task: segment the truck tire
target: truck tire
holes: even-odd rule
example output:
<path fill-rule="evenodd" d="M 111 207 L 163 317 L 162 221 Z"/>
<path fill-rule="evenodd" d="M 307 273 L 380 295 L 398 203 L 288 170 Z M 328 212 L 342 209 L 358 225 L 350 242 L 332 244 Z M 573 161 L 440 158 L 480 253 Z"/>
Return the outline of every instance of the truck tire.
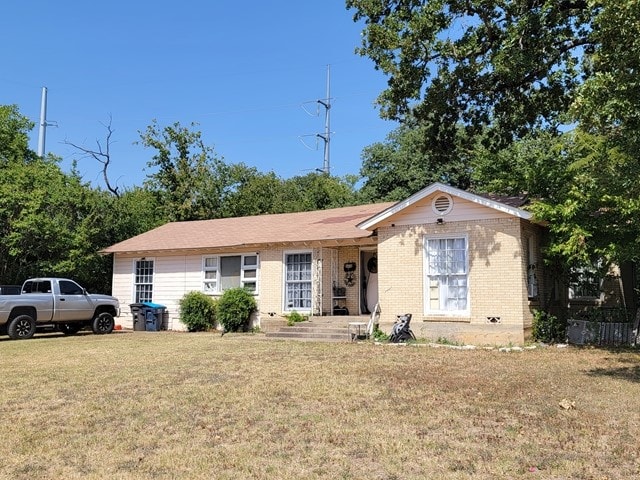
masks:
<path fill-rule="evenodd" d="M 11 339 L 17 340 L 22 339 L 27 339 L 32 338 L 36 330 L 36 322 L 30 315 L 18 315 L 9 322 L 7 329 L 7 333 Z"/>
<path fill-rule="evenodd" d="M 60 324 L 58 327 L 61 332 L 66 335 L 74 335 L 79 332 L 82 328 L 84 326 L 80 323 L 63 323 L 65 324 Z"/>
<path fill-rule="evenodd" d="M 111 314 L 107 312 L 103 312 L 94 317 L 92 321 L 92 331 L 96 334 L 108 334 L 112 332 L 114 328 L 115 324 L 114 318 Z"/>

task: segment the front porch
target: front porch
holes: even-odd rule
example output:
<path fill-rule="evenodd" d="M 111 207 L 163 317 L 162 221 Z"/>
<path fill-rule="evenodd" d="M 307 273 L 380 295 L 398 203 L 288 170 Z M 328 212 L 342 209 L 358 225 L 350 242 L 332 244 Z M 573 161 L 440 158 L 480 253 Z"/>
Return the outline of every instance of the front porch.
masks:
<path fill-rule="evenodd" d="M 378 301 L 377 245 L 346 245 L 337 247 L 326 247 L 314 249 L 312 259 L 311 306 L 310 317 L 337 317 L 337 323 L 341 316 L 345 324 L 350 322 L 345 317 L 355 317 L 356 321 L 363 316 L 368 316 Z"/>

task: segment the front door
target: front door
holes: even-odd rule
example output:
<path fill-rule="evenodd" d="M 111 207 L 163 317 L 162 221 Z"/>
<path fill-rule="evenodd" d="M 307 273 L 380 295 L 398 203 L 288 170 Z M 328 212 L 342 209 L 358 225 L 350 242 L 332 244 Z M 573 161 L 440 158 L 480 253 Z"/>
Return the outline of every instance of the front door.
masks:
<path fill-rule="evenodd" d="M 362 250 L 360 253 L 360 275 L 361 281 L 360 290 L 361 306 L 360 304 L 361 313 L 368 314 L 373 311 L 378 301 L 378 282 L 377 251 L 373 250 Z"/>

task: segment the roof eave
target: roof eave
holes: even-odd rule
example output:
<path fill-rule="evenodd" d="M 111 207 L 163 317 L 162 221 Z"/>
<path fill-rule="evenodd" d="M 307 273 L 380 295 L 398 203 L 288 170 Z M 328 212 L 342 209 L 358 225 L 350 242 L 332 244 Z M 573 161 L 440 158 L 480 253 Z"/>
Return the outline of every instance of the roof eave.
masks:
<path fill-rule="evenodd" d="M 227 245 L 174 248 L 138 249 L 105 249 L 98 252 L 102 255 L 116 254 L 121 255 L 139 255 L 141 256 L 153 254 L 196 254 L 200 252 L 215 252 L 244 251 L 254 249 L 284 248 L 315 247 L 333 247 L 351 245 L 370 245 L 376 242 L 376 234 L 371 232 L 367 235 L 362 235 L 350 237 L 339 237 L 319 239 L 313 239 L 289 241 L 271 241 L 259 243 Z"/>

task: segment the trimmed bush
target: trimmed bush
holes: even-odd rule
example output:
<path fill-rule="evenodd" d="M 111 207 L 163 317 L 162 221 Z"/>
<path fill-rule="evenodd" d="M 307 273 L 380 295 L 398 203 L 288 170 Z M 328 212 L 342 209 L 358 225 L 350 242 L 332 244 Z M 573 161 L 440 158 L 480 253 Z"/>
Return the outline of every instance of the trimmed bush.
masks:
<path fill-rule="evenodd" d="M 217 301 L 202 292 L 193 291 L 184 295 L 180 302 L 180 321 L 185 324 L 190 332 L 199 331 L 205 331 L 214 328 L 216 320 Z"/>
<path fill-rule="evenodd" d="M 218 301 L 217 310 L 217 319 L 223 326 L 225 331 L 234 331 L 243 330 L 247 327 L 251 314 L 257 307 L 255 299 L 251 293 L 242 288 L 234 288 L 225 291 Z"/>

